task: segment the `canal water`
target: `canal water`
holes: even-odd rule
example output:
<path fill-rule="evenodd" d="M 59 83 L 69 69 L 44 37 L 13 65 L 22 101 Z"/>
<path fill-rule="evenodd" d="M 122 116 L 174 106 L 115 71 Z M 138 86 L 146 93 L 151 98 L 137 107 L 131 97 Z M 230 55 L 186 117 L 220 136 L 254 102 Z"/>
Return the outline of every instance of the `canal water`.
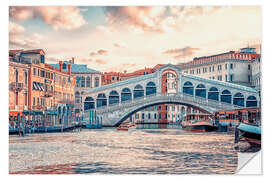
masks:
<path fill-rule="evenodd" d="M 234 135 L 215 132 L 191 132 L 183 131 L 179 126 L 155 125 L 145 125 L 131 131 L 117 131 L 116 128 L 108 128 L 88 130 L 85 129 L 80 132 L 38 134 L 26 135 L 25 137 L 9 136 L 9 170 L 10 174 L 82 174 L 86 173 L 107 174 L 231 174 L 235 172 L 237 168 L 237 153 L 234 147 Z"/>

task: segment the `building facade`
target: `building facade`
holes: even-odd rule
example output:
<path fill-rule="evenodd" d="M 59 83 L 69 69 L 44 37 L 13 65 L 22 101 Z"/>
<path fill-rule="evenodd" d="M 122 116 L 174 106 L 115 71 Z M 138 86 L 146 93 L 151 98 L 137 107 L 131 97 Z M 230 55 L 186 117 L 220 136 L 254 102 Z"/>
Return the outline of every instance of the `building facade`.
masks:
<path fill-rule="evenodd" d="M 260 55 L 256 53 L 256 48 L 243 48 L 238 52 L 232 51 L 220 54 L 210 56 L 196 57 L 192 61 L 185 63 L 178 64 L 183 70 L 184 73 L 198 76 L 215 80 L 218 80 L 247 86 L 251 86 L 252 76 L 252 68 L 251 68 L 253 60 L 260 56 Z"/>
<path fill-rule="evenodd" d="M 60 60 L 58 64 L 50 64 L 56 68 L 58 68 L 62 67 L 62 71 L 67 72 L 69 72 L 69 68 L 72 75 L 76 77 L 76 85 L 74 90 L 75 104 L 74 109 L 75 107 L 75 112 L 76 116 L 80 116 L 83 109 L 82 102 L 83 102 L 82 98 L 82 94 L 87 90 L 92 89 L 90 88 L 100 87 L 102 83 L 102 73 L 96 70 L 89 68 L 88 68 L 86 64 L 75 64 L 74 59 L 73 57 L 72 60 L 66 61 L 61 61 Z"/>
<path fill-rule="evenodd" d="M 63 72 L 61 68 L 58 69 L 45 63 L 45 52 L 41 49 L 37 49 L 33 50 L 9 50 L 9 72 L 10 76 L 9 81 L 10 82 L 9 99 L 10 110 L 9 114 L 11 119 L 13 119 L 13 125 L 16 118 L 14 115 L 13 104 L 18 104 L 17 109 L 19 108 L 19 115 L 24 117 L 27 123 L 31 123 L 32 126 L 52 126 L 59 125 L 66 126 L 70 125 L 74 118 L 74 114 L 73 110 L 74 106 L 74 89 L 76 81 L 75 77 L 71 75 L 71 71 Z M 24 91 L 20 90 L 19 86 L 23 87 Z M 22 108 L 21 104 L 24 104 L 23 109 Z"/>

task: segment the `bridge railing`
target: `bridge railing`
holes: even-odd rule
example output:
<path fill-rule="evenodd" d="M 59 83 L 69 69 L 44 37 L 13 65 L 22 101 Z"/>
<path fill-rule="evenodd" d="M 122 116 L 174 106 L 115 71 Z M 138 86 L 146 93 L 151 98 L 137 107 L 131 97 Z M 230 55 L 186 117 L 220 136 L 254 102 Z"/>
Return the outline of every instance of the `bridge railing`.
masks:
<path fill-rule="evenodd" d="M 187 104 L 191 104 L 201 106 L 206 106 L 210 107 L 214 109 L 219 109 L 230 110 L 235 108 L 239 108 L 239 106 L 209 99 L 204 98 L 190 95 L 186 94 L 180 94 L 173 96 L 165 96 L 167 95 L 157 93 L 150 96 L 144 96 L 143 98 L 133 99 L 127 102 L 114 104 L 97 108 L 97 113 L 100 114 L 104 113 L 113 112 L 120 109 L 123 109 L 136 106 L 140 106 L 145 104 L 149 104 L 152 102 L 164 101 L 173 102 L 178 101 L 182 102 L 186 102 Z"/>

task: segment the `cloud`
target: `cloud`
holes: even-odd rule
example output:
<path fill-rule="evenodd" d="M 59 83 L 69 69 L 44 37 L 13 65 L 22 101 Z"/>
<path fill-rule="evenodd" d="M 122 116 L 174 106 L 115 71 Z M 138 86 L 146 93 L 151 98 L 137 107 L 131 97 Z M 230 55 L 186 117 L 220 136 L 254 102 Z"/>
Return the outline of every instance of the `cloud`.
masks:
<path fill-rule="evenodd" d="M 137 64 L 133 63 L 123 63 L 125 64 L 120 64 L 117 66 L 112 66 L 106 69 L 103 70 L 106 72 L 111 72 L 109 71 L 118 72 L 124 72 L 125 70 L 129 72 L 134 72 L 134 70 L 137 66 Z"/>
<path fill-rule="evenodd" d="M 28 38 L 25 34 L 25 28 L 22 26 L 18 24 L 11 22 L 9 22 L 9 47 L 12 48 L 33 48 L 39 46 L 41 41 L 41 40 L 45 37 L 41 35 L 36 33 L 33 34 L 29 37 Z"/>
<path fill-rule="evenodd" d="M 108 24 L 112 24 L 125 25 L 134 28 L 139 28 L 146 31 L 150 31 L 161 32 L 162 30 L 157 24 L 161 21 L 161 17 L 164 13 L 166 9 L 166 7 L 162 7 L 162 6 L 158 7 L 154 7 L 146 6 L 148 7 L 140 6 L 125 6 L 121 7 L 106 7 L 106 12 Z"/>
<path fill-rule="evenodd" d="M 177 59 L 191 56 L 195 54 L 195 51 L 199 50 L 199 48 L 192 48 L 188 46 L 187 47 L 175 49 L 170 49 L 162 53 L 165 54 L 170 54 L 175 55 L 174 58 Z"/>
<path fill-rule="evenodd" d="M 69 30 L 78 28 L 86 24 L 87 24 L 83 17 L 80 13 L 80 9 L 76 7 L 70 6 L 66 7 L 62 6 L 56 6 L 52 7 L 46 6 L 11 6 L 9 9 L 9 14 L 10 18 L 12 18 L 18 21 L 25 21 L 25 20 L 38 18 L 43 20 L 44 22 L 45 23 L 50 25 L 55 29 L 64 29 Z"/>
<path fill-rule="evenodd" d="M 90 56 L 108 56 L 109 51 L 101 49 L 96 52 L 92 52 L 91 51 Z"/>
<path fill-rule="evenodd" d="M 101 65 L 107 64 L 107 61 L 102 59 L 96 59 L 96 61 L 94 61 L 98 64 L 102 64 Z"/>
<path fill-rule="evenodd" d="M 172 6 L 168 7 L 156 6 L 126 6 L 124 7 L 106 7 L 105 11 L 107 18 L 108 24 L 113 25 L 118 28 L 119 26 L 128 28 L 135 33 L 140 33 L 145 31 L 151 32 L 162 33 L 171 32 L 173 31 L 178 32 L 184 24 L 192 20 L 197 17 L 207 14 L 212 14 L 222 7 L 210 6 L 212 7 L 196 6 Z"/>
<path fill-rule="evenodd" d="M 126 48 L 128 46 L 124 43 L 114 43 L 114 47 L 121 48 Z"/>

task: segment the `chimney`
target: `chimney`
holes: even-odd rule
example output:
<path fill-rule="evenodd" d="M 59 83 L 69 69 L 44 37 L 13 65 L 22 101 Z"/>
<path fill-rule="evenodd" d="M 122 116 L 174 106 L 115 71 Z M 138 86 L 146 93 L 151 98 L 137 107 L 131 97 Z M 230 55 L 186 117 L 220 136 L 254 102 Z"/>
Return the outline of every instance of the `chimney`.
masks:
<path fill-rule="evenodd" d="M 68 74 L 71 75 L 71 64 L 68 64 Z"/>
<path fill-rule="evenodd" d="M 59 66 L 60 72 L 62 72 L 63 66 L 63 62 L 61 61 L 59 61 Z"/>
<path fill-rule="evenodd" d="M 74 60 L 75 61 L 73 56 L 71 62 L 73 64 L 74 64 Z"/>

